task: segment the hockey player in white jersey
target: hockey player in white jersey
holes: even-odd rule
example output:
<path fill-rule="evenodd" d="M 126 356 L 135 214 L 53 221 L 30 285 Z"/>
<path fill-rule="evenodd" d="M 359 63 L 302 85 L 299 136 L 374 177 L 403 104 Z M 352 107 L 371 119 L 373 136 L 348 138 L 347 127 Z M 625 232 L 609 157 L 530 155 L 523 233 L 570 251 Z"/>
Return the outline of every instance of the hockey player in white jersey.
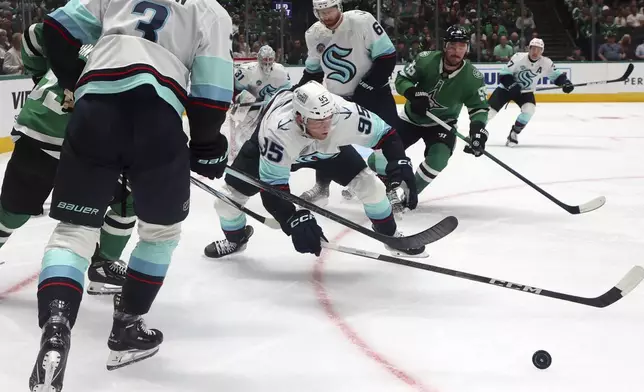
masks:
<path fill-rule="evenodd" d="M 330 92 L 356 103 L 376 114 L 392 127 L 397 128 L 399 119 L 389 80 L 393 73 L 396 61 L 395 47 L 382 27 L 370 13 L 357 10 L 342 12 L 341 0 L 313 0 L 314 13 L 319 20 L 308 29 L 305 35 L 308 52 L 308 57 L 305 63 L 305 70 L 300 85 L 309 80 L 324 81 Z M 321 205 L 327 204 L 330 179 L 318 173 L 316 177 L 316 185 L 310 190 L 300 196 L 306 200 Z M 352 196 L 345 189 L 342 194 L 348 199 Z"/>
<path fill-rule="evenodd" d="M 541 77 L 546 76 L 558 86 L 561 86 L 564 93 L 569 93 L 574 90 L 574 86 L 564 73 L 557 70 L 552 60 L 542 55 L 545 47 L 543 40 L 534 37 L 529 44 L 529 52 L 523 52 L 515 54 L 499 73 L 500 84 L 489 99 L 490 110 L 488 114 L 488 123 L 509 101 L 513 101 L 521 108 L 521 112 L 518 116 L 508 136 L 506 146 L 516 146 L 518 142 L 518 136 L 528 123 L 535 112 L 536 104 L 534 93 L 538 82 Z"/>
<path fill-rule="evenodd" d="M 367 167 L 365 162 L 355 150 L 340 147 L 356 144 L 375 149 L 381 149 L 388 160 L 386 171 L 389 180 L 398 185 L 405 183 L 408 190 L 407 197 L 412 209 L 418 204 L 414 175 L 409 158 L 405 156 L 401 140 L 396 131 L 375 114 L 358 105 L 331 93 L 322 85 L 312 80 L 294 90 L 280 93 L 269 103 L 255 133 L 245 144 L 231 166 L 288 192 L 290 172 L 303 168 L 312 168 L 330 177 L 334 181 L 352 190 L 361 201 L 375 231 L 390 236 L 400 235 L 382 182 Z M 301 253 L 320 254 L 323 234 L 311 212 L 305 209 L 297 210 L 293 204 L 267 192 L 262 192 L 261 197 L 266 210 L 279 222 L 284 232 L 291 237 L 296 250 Z M 246 224 L 245 214 L 218 199 L 215 204 L 226 239 L 213 242 L 205 248 L 205 256 L 217 258 L 245 250 L 254 228 Z M 225 178 L 226 183 L 225 190 L 229 197 L 243 205 L 260 190 L 229 174 Z M 396 254 L 415 257 L 425 257 L 424 247 L 399 251 L 389 249 Z"/>
<path fill-rule="evenodd" d="M 164 335 L 158 330 L 146 328 L 141 316 L 147 313 L 162 285 L 181 232 L 181 223 L 189 213 L 190 170 L 211 178 L 222 176 L 226 166 L 227 141 L 220 131 L 233 95 L 232 22 L 226 11 L 215 0 L 72 0 L 45 17 L 43 35 L 51 68 L 66 94 L 60 110 L 73 110 L 62 149 L 53 191 L 50 216 L 59 221 L 45 249 L 38 287 L 38 321 L 42 332 L 41 345 L 29 382 L 30 392 L 61 392 L 71 341 L 71 330 L 74 326 L 82 298 L 85 273 L 99 237 L 99 232 L 118 177 L 122 173 L 129 179 L 139 221 L 139 240 L 130 258 L 120 300 L 115 302 L 112 328 L 108 340 L 109 354 L 106 368 L 112 370 L 152 356 L 159 350 Z M 86 64 L 77 55 L 82 44 L 93 44 L 94 48 Z M 182 125 L 182 112 L 188 115 L 191 139 L 189 144 Z"/>
<path fill-rule="evenodd" d="M 256 62 L 241 64 L 235 72 L 235 90 L 234 103 L 230 112 L 230 123 L 229 158 L 233 161 L 243 144 L 250 136 L 254 130 L 256 122 L 262 107 L 261 103 L 267 102 L 277 92 L 291 87 L 290 77 L 285 67 L 275 62 L 276 53 L 270 46 L 266 45 L 261 47 L 258 53 Z M 257 105 L 247 106 L 255 102 L 259 103 Z"/>

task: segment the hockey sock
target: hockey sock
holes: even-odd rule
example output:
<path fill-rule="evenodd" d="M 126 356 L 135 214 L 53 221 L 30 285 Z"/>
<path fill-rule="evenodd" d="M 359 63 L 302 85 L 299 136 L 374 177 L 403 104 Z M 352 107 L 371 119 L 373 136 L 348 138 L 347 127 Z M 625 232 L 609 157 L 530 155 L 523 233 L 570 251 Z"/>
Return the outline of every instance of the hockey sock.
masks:
<path fill-rule="evenodd" d="M 25 224 L 29 219 L 31 215 L 21 214 L 16 214 L 6 211 L 0 204 L 0 248 L 4 245 L 13 231 L 19 228 Z"/>
<path fill-rule="evenodd" d="M 131 314 L 141 315 L 148 312 L 163 283 L 171 261 L 172 254 L 177 246 L 180 233 L 180 223 L 167 226 L 150 224 L 141 221 L 139 232 L 141 238 L 132 253 L 128 265 L 126 281 L 122 289 L 122 296 L 123 312 Z"/>
<path fill-rule="evenodd" d="M 530 120 L 533 114 L 529 113 L 521 112 L 518 116 L 513 127 L 513 132 L 514 130 L 517 134 L 519 133 L 523 130 Z"/>
<path fill-rule="evenodd" d="M 246 220 L 246 215 L 238 209 L 217 198 L 215 201 L 215 208 L 219 217 L 221 227 L 228 241 L 238 243 L 242 240 L 245 234 Z M 223 190 L 227 195 L 228 197 L 242 205 L 243 205 L 248 201 L 249 197 L 241 193 L 230 185 L 225 185 Z"/>
<path fill-rule="evenodd" d="M 106 214 L 100 234 L 99 246 L 99 256 L 104 259 L 114 261 L 120 259 L 123 251 L 129 240 L 136 222 L 136 218 L 133 207 L 133 199 L 130 194 L 126 201 L 126 210 L 124 215 L 122 203 L 116 203 L 110 206 L 110 210 Z"/>
<path fill-rule="evenodd" d="M 386 176 L 386 170 L 387 161 L 381 151 L 375 151 L 368 157 L 367 162 L 369 168 L 380 176 Z"/>
<path fill-rule="evenodd" d="M 425 159 L 419 166 L 415 174 L 417 190 L 419 194 L 435 179 L 446 166 L 451 155 L 451 152 L 448 146 L 442 143 L 436 143 L 431 146 Z"/>
<path fill-rule="evenodd" d="M 316 170 L 316 184 L 320 184 L 322 186 L 327 188 L 330 186 L 331 180 L 331 179 L 327 177 L 319 171 Z"/>

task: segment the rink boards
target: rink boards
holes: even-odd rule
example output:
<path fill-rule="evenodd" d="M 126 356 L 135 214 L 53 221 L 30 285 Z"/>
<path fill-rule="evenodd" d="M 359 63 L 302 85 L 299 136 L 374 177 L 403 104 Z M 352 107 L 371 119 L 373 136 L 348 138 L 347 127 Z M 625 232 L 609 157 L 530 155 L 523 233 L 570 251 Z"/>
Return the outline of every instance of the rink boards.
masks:
<path fill-rule="evenodd" d="M 537 102 L 644 102 L 644 65 L 640 66 L 639 63 L 635 63 L 635 70 L 625 82 L 596 85 L 578 88 L 572 94 L 563 94 L 560 89 L 538 93 Z M 31 78 L 21 76 L 13 78 L 0 79 L 0 153 L 12 150 L 12 143 L 9 137 L 15 118 L 24 104 L 33 86 Z M 604 62 L 600 63 L 557 63 L 558 69 L 566 73 L 574 83 L 615 79 L 623 75 L 628 63 L 624 62 L 611 63 Z M 489 95 L 498 85 L 498 74 L 502 67 L 503 63 L 482 63 L 476 65 L 483 75 Z M 287 67 L 290 76 L 292 81 L 298 81 L 301 77 L 304 67 Z M 393 82 L 395 75 L 404 66 L 396 66 L 392 81 L 392 88 L 397 104 L 405 103 L 405 98 L 396 94 Z M 538 81 L 540 87 L 553 85 L 552 81 L 545 77 Z"/>

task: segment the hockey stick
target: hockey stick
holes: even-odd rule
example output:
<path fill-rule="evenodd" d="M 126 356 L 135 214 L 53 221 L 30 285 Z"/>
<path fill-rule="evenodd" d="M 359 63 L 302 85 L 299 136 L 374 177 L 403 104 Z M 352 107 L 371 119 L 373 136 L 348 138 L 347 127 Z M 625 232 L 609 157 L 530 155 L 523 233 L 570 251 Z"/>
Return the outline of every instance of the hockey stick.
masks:
<path fill-rule="evenodd" d="M 282 199 L 298 205 L 372 238 L 393 248 L 401 250 L 413 248 L 418 248 L 422 246 L 436 241 L 446 236 L 456 229 L 458 225 L 458 221 L 454 216 L 449 216 L 433 226 L 419 233 L 410 236 L 398 237 L 393 237 L 378 233 L 353 222 L 334 213 L 302 199 L 288 192 L 285 192 L 271 185 L 257 179 L 237 169 L 228 166 L 227 173 L 269 193 Z"/>
<path fill-rule="evenodd" d="M 423 270 L 477 282 L 484 283 L 500 287 L 575 303 L 600 308 L 604 308 L 616 302 L 625 296 L 638 286 L 644 278 L 644 269 L 640 266 L 634 266 L 618 283 L 605 293 L 597 297 L 591 298 L 577 296 L 512 282 L 496 279 L 422 263 L 358 249 L 343 246 L 326 242 L 322 242 L 322 247 L 344 253 Z"/>
<path fill-rule="evenodd" d="M 574 87 L 581 87 L 593 85 L 598 85 L 612 83 L 622 82 L 626 80 L 634 70 L 634 65 L 630 62 L 624 74 L 620 78 L 609 80 L 598 81 L 573 84 Z M 564 86 L 554 86 L 550 87 L 538 88 L 536 90 L 537 92 L 550 90 L 554 90 L 562 88 Z"/>
<path fill-rule="evenodd" d="M 565 204 L 526 178 L 490 153 L 484 150 L 483 154 L 496 163 L 544 196 L 557 205 L 571 214 L 577 214 L 589 212 L 597 209 L 605 205 L 606 199 L 603 195 L 581 205 L 573 206 Z M 469 138 L 466 137 L 459 133 L 455 127 L 451 127 L 427 110 L 427 116 L 446 129 L 451 131 L 459 138 L 469 144 Z"/>
<path fill-rule="evenodd" d="M 191 183 L 223 201 L 229 205 L 243 212 L 267 226 L 273 229 L 281 229 L 280 225 L 275 219 L 271 218 L 267 218 L 245 207 L 236 201 L 230 198 L 225 194 L 211 187 L 199 180 L 191 176 L 190 179 Z"/>

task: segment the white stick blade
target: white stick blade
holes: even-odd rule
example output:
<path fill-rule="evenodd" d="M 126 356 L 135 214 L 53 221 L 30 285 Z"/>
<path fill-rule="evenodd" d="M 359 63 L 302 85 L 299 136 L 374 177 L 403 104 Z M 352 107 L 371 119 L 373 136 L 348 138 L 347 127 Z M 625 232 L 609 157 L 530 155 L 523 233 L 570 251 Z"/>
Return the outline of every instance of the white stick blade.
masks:
<path fill-rule="evenodd" d="M 580 213 L 584 213 L 592 211 L 597 209 L 601 207 L 606 203 L 606 199 L 603 195 L 599 197 L 594 199 L 584 204 L 579 206 L 580 210 Z"/>
<path fill-rule="evenodd" d="M 644 278 L 644 268 L 640 266 L 634 266 L 620 281 L 616 286 L 621 292 L 622 296 L 626 295 L 638 286 Z"/>

